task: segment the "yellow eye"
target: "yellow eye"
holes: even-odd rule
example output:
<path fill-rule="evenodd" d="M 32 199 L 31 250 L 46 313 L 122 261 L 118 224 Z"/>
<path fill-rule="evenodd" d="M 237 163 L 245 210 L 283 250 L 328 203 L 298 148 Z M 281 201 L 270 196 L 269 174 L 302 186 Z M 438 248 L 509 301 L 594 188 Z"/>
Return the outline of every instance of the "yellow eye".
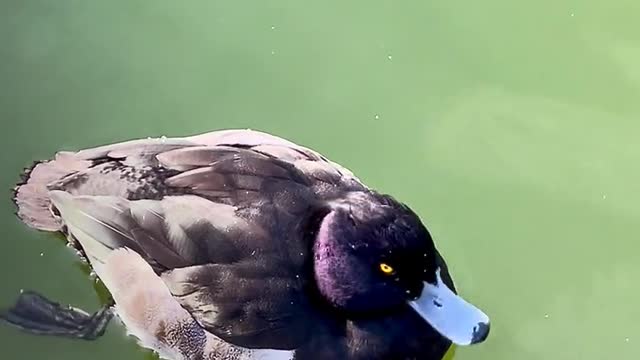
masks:
<path fill-rule="evenodd" d="M 394 271 L 393 267 L 385 263 L 380 263 L 379 268 L 380 266 L 380 269 L 384 274 L 389 275 L 393 273 Z"/>

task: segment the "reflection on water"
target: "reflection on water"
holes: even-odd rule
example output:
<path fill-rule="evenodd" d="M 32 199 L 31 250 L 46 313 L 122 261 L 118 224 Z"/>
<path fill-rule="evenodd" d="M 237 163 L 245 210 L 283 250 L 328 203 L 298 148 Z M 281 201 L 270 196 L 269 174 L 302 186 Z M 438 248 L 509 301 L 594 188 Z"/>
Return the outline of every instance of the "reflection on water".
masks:
<path fill-rule="evenodd" d="M 189 5 L 167 0 L 147 4 L 116 0 L 108 2 L 38 1 L 6 3 L 0 16 L 0 118 L 4 120 L 0 141 L 1 188 L 10 189 L 17 180 L 21 168 L 60 149 L 75 149 L 137 137 L 190 134 L 223 128 L 249 127 L 272 132 L 309 146 L 352 169 L 370 185 L 406 201 L 425 219 L 449 265 L 461 294 L 492 316 L 491 338 L 480 346 L 456 348 L 455 360 L 634 359 L 639 357 L 640 290 L 634 284 L 640 273 L 637 263 L 637 220 L 640 216 L 640 150 L 636 136 L 640 131 L 640 34 L 637 27 L 640 3 L 631 0 L 541 1 L 527 3 L 499 0 L 478 2 L 370 1 L 303 3 L 280 0 L 265 2 L 198 1 Z M 0 208 L 4 238 L 0 246 L 0 306 L 12 302 L 21 288 L 38 289 L 51 298 L 94 311 L 108 294 L 79 268 L 76 256 L 52 236 L 25 229 L 16 219 L 7 194 Z M 115 322 L 97 343 L 27 336 L 0 326 L 2 359 L 149 359 Z"/>

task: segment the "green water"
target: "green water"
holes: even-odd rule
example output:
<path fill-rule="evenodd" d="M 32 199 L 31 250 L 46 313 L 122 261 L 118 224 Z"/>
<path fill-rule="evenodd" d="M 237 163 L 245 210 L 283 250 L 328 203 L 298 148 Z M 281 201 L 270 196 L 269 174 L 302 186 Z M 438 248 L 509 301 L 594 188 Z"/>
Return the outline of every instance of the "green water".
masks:
<path fill-rule="evenodd" d="M 640 355 L 640 312 L 638 219 L 640 215 L 640 101 L 640 2 L 629 0 L 595 1 L 546 0 L 533 2 L 499 0 L 473 1 L 281 1 L 54 1 L 0 0 L 0 145 L 0 189 L 12 188 L 22 167 L 62 149 L 76 149 L 138 137 L 191 134 L 220 128 L 247 127 L 269 131 L 313 148 L 353 170 L 370 185 L 408 202 L 426 221 L 448 261 L 462 293 L 492 316 L 492 337 L 479 347 L 457 349 L 456 360 L 603 359 L 638 359 Z M 0 253 L 0 307 L 11 303 L 21 288 L 38 290 L 55 299 L 93 310 L 100 304 L 91 282 L 63 243 L 52 236 L 28 230 L 15 219 L 8 189 L 0 203 L 0 224 L 3 230 Z M 98 342 L 84 342 L 29 336 L 0 325 L 0 359 L 149 359 L 115 322 Z"/>

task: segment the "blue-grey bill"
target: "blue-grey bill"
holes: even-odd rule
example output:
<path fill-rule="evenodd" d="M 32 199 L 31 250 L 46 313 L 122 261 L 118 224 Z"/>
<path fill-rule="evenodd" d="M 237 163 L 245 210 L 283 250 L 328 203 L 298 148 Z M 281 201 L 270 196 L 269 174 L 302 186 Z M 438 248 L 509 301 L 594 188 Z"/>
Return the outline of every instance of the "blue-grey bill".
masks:
<path fill-rule="evenodd" d="M 446 286 L 442 280 L 440 274 L 440 268 L 436 273 L 437 281 L 435 285 L 425 282 L 421 296 L 417 299 L 409 302 L 410 306 L 422 317 L 437 331 L 443 336 L 458 345 L 469 345 L 481 342 L 485 340 L 489 331 L 489 317 L 483 312 L 457 295 Z"/>

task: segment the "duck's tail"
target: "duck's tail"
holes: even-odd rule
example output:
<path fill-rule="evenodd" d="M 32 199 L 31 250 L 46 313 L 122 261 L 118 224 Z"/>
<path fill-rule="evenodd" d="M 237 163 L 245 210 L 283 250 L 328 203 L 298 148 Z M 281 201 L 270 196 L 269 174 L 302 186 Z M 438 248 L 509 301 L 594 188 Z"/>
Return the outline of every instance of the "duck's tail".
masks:
<path fill-rule="evenodd" d="M 16 214 L 24 223 L 31 227 L 39 230 L 56 232 L 61 230 L 62 225 L 59 218 L 52 209 L 49 194 L 52 185 L 77 172 L 86 169 L 90 166 L 90 162 L 76 157 L 74 153 L 66 152 L 59 152 L 53 160 L 41 161 L 36 162 L 30 167 L 26 169 L 21 176 L 22 180 L 14 189 L 14 193 L 13 200 L 17 208 Z"/>

